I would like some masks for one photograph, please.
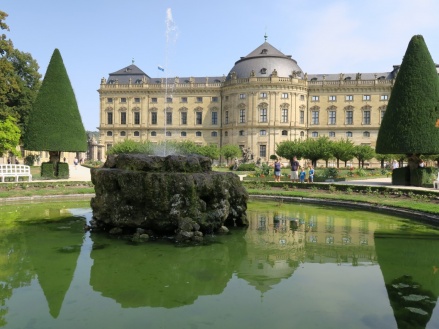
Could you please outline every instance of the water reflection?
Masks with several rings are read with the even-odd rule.
[[[235,327],[245,328],[264,327],[282,328],[294,326],[304,327],[407,328],[439,327],[439,319],[435,307],[439,291],[439,259],[435,252],[439,246],[437,231],[419,224],[374,213],[312,206],[260,203],[250,203],[248,214],[250,225],[248,229],[238,229],[226,236],[212,236],[209,246],[177,247],[168,242],[137,245],[82,231],[84,224],[92,216],[86,204],[50,204],[1,207],[0,244],[0,328],[120,328],[129,324],[134,326],[147,325],[154,328],[214,328]]]

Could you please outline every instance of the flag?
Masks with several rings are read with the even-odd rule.
[[[160,66],[158,66],[158,70],[164,71],[164,68]]]

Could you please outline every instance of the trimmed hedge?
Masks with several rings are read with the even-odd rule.
[[[56,178],[55,173],[55,169],[52,162],[45,162],[41,164],[41,178],[46,179],[54,179]]]
[[[424,168],[417,168],[411,171],[410,178],[410,185],[415,186],[430,187],[433,185],[433,181],[437,179],[438,169],[439,168],[430,167],[426,167]]]
[[[69,177],[69,167],[68,163],[58,162],[58,174],[57,178],[60,179],[70,178]]]
[[[400,185],[409,186],[410,184],[410,168],[408,167],[404,167],[402,168],[397,168],[392,171],[392,185]]]

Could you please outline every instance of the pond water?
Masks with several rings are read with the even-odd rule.
[[[436,229],[404,219],[371,212],[310,205],[250,202],[248,214],[251,223],[248,229],[232,229],[229,235],[208,237],[209,243],[202,246],[178,247],[169,242],[157,242],[135,245],[123,240],[83,231],[83,225],[91,219],[91,211],[87,202],[54,203],[0,206],[0,328],[48,329],[87,328],[243,328],[439,328],[439,312],[436,302],[439,292],[439,235]]]

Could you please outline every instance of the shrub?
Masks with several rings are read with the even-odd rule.
[[[55,170],[52,162],[45,162],[41,164],[41,178],[48,179],[54,179],[55,177]]]
[[[237,169],[237,171],[252,171],[256,170],[256,165],[253,163],[243,163],[245,164],[240,164]],[[233,166],[232,167],[233,169]]]
[[[328,178],[337,178],[339,174],[338,170],[336,169],[338,168],[326,168],[324,171],[324,176]]]
[[[58,162],[58,174],[57,178],[62,179],[70,178],[69,177],[69,167],[68,163]]]

